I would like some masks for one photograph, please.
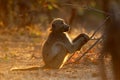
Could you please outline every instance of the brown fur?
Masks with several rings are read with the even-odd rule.
[[[51,27],[51,32],[48,37],[49,38],[45,41],[42,51],[43,59],[45,63],[45,67],[48,68],[62,68],[62,67],[66,61],[68,56],[68,53],[72,53],[80,49],[89,39],[89,37],[85,34],[81,34],[79,35],[72,41],[68,35],[67,32],[69,30],[69,26],[66,24],[64,20],[60,18],[57,18],[53,20],[51,24],[52,28]]]

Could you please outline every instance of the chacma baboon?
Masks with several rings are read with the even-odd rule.
[[[68,57],[68,53],[72,53],[78,50],[80,50],[80,49],[89,39],[89,37],[85,34],[81,34],[79,35],[72,41],[68,35],[67,32],[69,29],[70,28],[69,25],[66,24],[64,20],[60,18],[57,18],[53,20],[51,24],[51,32],[48,37],[48,38],[45,42],[43,46],[42,52],[43,58],[44,63],[45,61],[45,66],[43,67],[57,69],[62,68],[62,67],[66,61]]]

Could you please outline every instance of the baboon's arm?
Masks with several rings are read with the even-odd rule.
[[[80,35],[77,37],[72,41],[71,42],[71,38],[70,40],[68,36],[67,38],[67,34],[65,37],[64,44],[69,53],[72,53],[78,50],[87,42],[85,37],[80,36]]]

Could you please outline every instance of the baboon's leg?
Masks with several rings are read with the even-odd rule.
[[[60,52],[62,53],[57,54],[55,58],[53,59],[49,65],[50,68],[56,68],[54,69],[62,68],[62,67],[66,61],[67,59],[66,60],[67,56],[67,54],[64,50],[62,51]]]

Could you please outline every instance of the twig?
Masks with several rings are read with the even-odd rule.
[[[101,13],[102,14],[111,15],[111,14],[106,12],[99,9],[96,9],[92,7],[86,5],[84,6],[75,5],[71,4],[62,4],[63,6],[67,6],[76,7],[80,7],[87,10],[91,10],[95,12]]]
[[[100,38],[91,38],[93,39],[89,39],[92,40],[98,40]]]
[[[91,40],[92,38],[98,31],[99,30],[101,29],[101,26],[103,26],[107,20],[108,20],[110,16],[108,16],[97,28],[94,32],[90,38]]]
[[[89,7],[88,5],[87,10],[91,10],[95,12],[102,13],[100,14],[105,14],[110,16],[111,14],[107,12],[97,9],[96,9],[92,7]]]
[[[69,64],[67,62],[76,54],[74,53],[67,59],[66,64]]]
[[[98,39],[97,40],[86,52],[84,52],[82,56],[77,59],[76,59],[74,63],[78,61],[88,53],[97,43],[101,40],[103,36],[102,36]],[[69,58],[67,61],[68,62],[75,54],[74,52]],[[70,63],[65,63],[68,64]]]
[[[109,16],[103,21],[103,23],[100,24],[94,32],[90,38],[90,41],[94,35],[98,32],[98,30],[100,30],[102,25],[103,26],[107,20],[109,19],[110,16]],[[73,57],[74,54],[76,54],[74,53],[68,58],[67,63]],[[86,52],[87,53],[88,51],[91,50],[97,43],[95,45],[93,44]],[[96,42],[99,41],[100,38]],[[93,47],[92,47],[93,46]],[[91,47],[92,47],[92,48]],[[84,54],[83,55],[84,55]]]
[[[85,53],[84,51],[83,55],[79,58],[74,61],[76,62],[82,59],[82,57],[84,57],[95,45],[104,37],[102,36],[89,48]]]

